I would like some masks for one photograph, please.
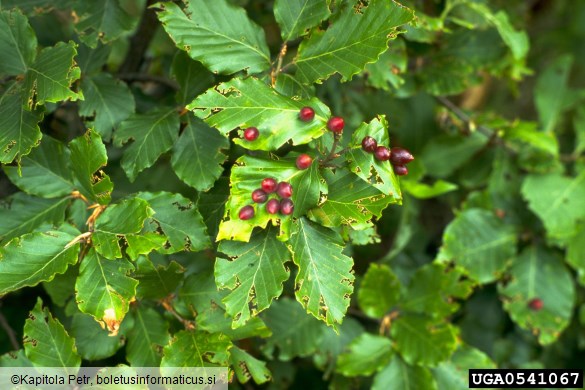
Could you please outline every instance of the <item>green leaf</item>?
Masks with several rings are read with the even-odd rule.
[[[115,336],[110,336],[107,331],[102,328],[99,323],[94,320],[90,315],[80,313],[76,313],[72,318],[71,329],[71,333],[74,338],[79,354],[83,359],[91,361],[105,359],[114,355],[123,345],[124,341],[121,335]]]
[[[468,371],[473,368],[492,369],[497,368],[495,363],[484,353],[478,349],[465,345],[463,345],[455,351],[450,360],[442,363],[431,371],[437,383],[439,390],[464,390],[469,389],[469,376]]]
[[[232,291],[222,300],[226,307],[227,313],[234,317],[233,327],[236,328],[245,324],[251,317],[268,308],[273,300],[281,295],[284,283],[289,277],[289,271],[283,264],[290,260],[290,255],[285,245],[276,239],[276,229],[266,229],[253,234],[249,242],[245,243],[234,241],[222,241],[217,250],[229,256],[230,260],[217,258],[215,265],[215,275],[217,286],[221,289],[228,289]]]
[[[507,144],[517,149],[519,167],[528,170],[529,172],[550,171],[549,167],[558,160],[559,152],[559,145],[556,136],[552,133],[548,133],[538,130],[536,122],[523,122],[517,121],[511,128],[506,130],[503,137]]]
[[[167,238],[164,249],[160,249],[159,252],[169,254],[184,250],[191,251],[198,251],[210,247],[210,239],[206,232],[206,227],[200,214],[193,202],[179,194],[173,194],[166,192],[159,192],[155,193],[141,192],[136,195],[137,197],[148,201],[150,206],[155,212],[154,216],[149,220],[147,228],[159,232],[159,228]]]
[[[379,370],[383,366],[389,362],[393,354],[392,343],[388,338],[368,333],[363,333],[349,344],[347,352],[342,353],[339,357],[337,363],[336,371],[348,377],[353,377],[361,375],[368,376]]]
[[[154,250],[159,250],[164,246],[168,239],[165,236],[158,233],[148,232],[138,234],[128,234],[124,236],[127,245],[126,250],[126,255],[133,261],[139,258],[140,255],[147,255]]]
[[[549,238],[556,240],[562,240],[567,239],[574,235],[577,230],[577,223],[585,217],[585,171],[575,178],[566,177],[559,174],[535,175],[528,175],[524,180],[522,187],[522,195],[528,202],[528,207],[538,216],[545,226]]]
[[[313,361],[318,368],[326,372],[329,370],[334,370],[336,363],[338,357],[345,351],[347,346],[356,338],[361,335],[365,331],[363,326],[356,320],[351,317],[346,317],[341,325],[339,326],[338,333],[333,329],[329,327],[325,329],[319,345],[318,350],[313,357]]]
[[[24,336],[23,343],[25,352],[27,357],[35,366],[42,367],[61,367],[65,368],[74,367],[79,367],[81,363],[73,338],[69,336],[61,323],[53,317],[47,308],[42,307],[42,301],[39,297],[36,304],[31,311],[24,325]]]
[[[288,361],[295,357],[301,357],[308,356],[316,351],[317,347],[325,329],[320,322],[311,316],[307,315],[298,303],[291,299],[287,298],[282,298],[273,303],[263,316],[268,326],[272,331],[272,336],[266,340],[266,344],[263,345],[262,349],[267,356],[272,357],[277,346],[279,350],[278,359],[282,361]]]
[[[62,42],[58,42],[55,46],[44,48],[39,54],[33,65],[28,68],[24,81],[25,88],[28,93],[28,106],[32,108],[49,102],[57,102],[65,100],[73,100],[83,99],[83,94],[80,92],[75,92],[70,89],[73,83],[81,77],[81,71],[73,59],[77,53],[75,42],[66,43]]]
[[[140,306],[131,312],[134,321],[134,325],[128,332],[128,341],[126,349],[126,358],[131,365],[135,367],[159,367],[162,356],[162,349],[168,342],[170,338],[168,330],[169,324],[158,312],[149,307]]]
[[[204,0],[190,0],[184,1],[185,7],[183,11],[179,6],[170,2],[159,3],[155,5],[162,10],[158,12],[158,17],[166,31],[173,40],[179,49],[186,51],[190,57],[201,62],[214,73],[229,74],[244,70],[250,73],[256,73],[268,69],[270,65],[269,52],[262,29],[250,20],[243,9],[231,5],[225,0],[217,0],[212,3]]]
[[[437,261],[444,262],[453,261],[464,268],[470,276],[481,283],[488,283],[494,281],[501,275],[510,259],[514,256],[516,248],[516,236],[513,227],[506,224],[488,211],[480,209],[469,209],[460,213],[447,227],[443,236],[443,244],[437,257]]]
[[[352,133],[352,149],[347,153],[347,157],[351,171],[360,177],[367,183],[378,189],[385,195],[392,197],[392,203],[402,203],[402,197],[398,180],[389,161],[380,161],[376,159],[372,153],[365,152],[361,147],[361,142],[365,136],[370,136],[376,139],[379,145],[384,145],[389,146],[390,142],[388,134],[388,124],[385,116],[381,116],[372,120],[369,124],[363,123]]]
[[[457,347],[457,328],[447,323],[435,323],[427,316],[406,314],[400,316],[392,322],[391,331],[392,338],[395,343],[395,347],[402,357],[408,364],[428,366],[435,366],[448,359]]]
[[[393,306],[397,304],[401,293],[401,286],[399,280],[389,267],[383,264],[371,263],[361,283],[358,293],[358,302],[363,312],[368,315],[375,318],[381,318],[385,316]]]
[[[212,333],[222,333],[230,339],[234,341],[252,338],[253,337],[260,337],[265,338],[271,335],[271,332],[260,317],[255,317],[251,319],[244,325],[235,329],[232,328],[233,318],[226,313],[225,309],[219,306],[211,306],[209,309],[197,315],[196,321],[200,329]]]
[[[99,2],[89,1],[80,1],[76,2],[75,11],[78,17],[75,24],[75,29],[78,34],[81,41],[94,49],[97,45],[98,39],[105,43],[114,41],[128,31],[133,27],[133,22],[131,18],[121,6],[118,0],[104,0]]]
[[[456,94],[461,93],[473,85],[481,83],[483,79],[478,75],[480,71],[502,67],[502,60],[506,55],[506,49],[495,29],[480,29],[472,30],[464,29],[452,30],[447,35],[436,34],[441,28],[434,33],[442,38],[440,47],[436,46],[434,50],[426,54],[423,58],[423,65],[417,69],[416,79],[421,82],[424,89],[430,94],[435,96]]]
[[[461,268],[457,267],[451,267],[435,263],[430,263],[417,270],[414,274],[401,302],[401,309],[421,313],[437,318],[441,318],[453,313],[460,307],[454,299],[457,298],[461,299],[466,298],[473,292],[473,282],[469,280]]]
[[[525,58],[529,49],[529,39],[527,33],[524,31],[516,31],[509,20],[508,15],[505,11],[499,11],[494,14],[487,5],[470,1],[464,3],[478,13],[497,29],[502,39],[512,52],[514,59],[521,60]]]
[[[317,205],[321,193],[326,193],[326,188],[323,184],[318,171],[316,162],[308,170],[299,170],[294,163],[296,159],[294,155],[276,160],[267,160],[244,155],[238,159],[232,169],[230,181],[231,189],[226,208],[224,220],[220,224],[217,240],[228,239],[243,241],[248,241],[254,227],[265,228],[270,221],[274,226],[280,226],[279,239],[283,240],[288,239],[292,217],[279,214],[269,214],[265,208],[265,204],[254,204],[255,215],[251,220],[239,220],[239,212],[242,207],[252,204],[251,193],[260,186],[263,179],[270,177],[280,182],[289,182],[293,189],[292,199],[295,209],[294,217],[297,213],[296,209],[305,210]],[[277,194],[272,194],[269,198],[277,198]]]
[[[75,295],[75,283],[79,273],[79,268],[77,263],[76,265],[69,267],[65,273],[56,275],[50,282],[43,282],[43,287],[50,297],[53,304],[63,307],[69,302],[69,299]]]
[[[3,59],[0,63],[0,75],[15,75],[24,74],[35,58],[37,47],[37,41],[35,33],[29,24],[28,19],[22,13],[18,9],[11,11],[0,11],[0,51],[3,55]]]
[[[437,180],[431,185],[423,183],[413,181],[409,180],[402,180],[401,183],[404,190],[415,198],[422,199],[434,198],[444,194],[458,189],[458,185],[453,183],[442,180]]]
[[[306,212],[316,206],[326,195],[328,191],[327,183],[321,175],[321,172],[317,158],[314,158],[314,160],[310,167],[296,172],[294,176],[290,178],[290,182],[295,190],[292,197],[291,197],[294,203],[293,217],[300,217],[306,214]],[[289,155],[296,160],[297,154]]]
[[[253,77],[244,79],[236,78],[212,88],[197,98],[186,107],[211,126],[216,128],[226,136],[233,130],[239,127],[243,129],[251,126],[258,127],[260,135],[255,141],[248,141],[242,138],[233,138],[234,142],[248,149],[255,150],[276,150],[290,140],[295,145],[305,144],[321,136],[327,131],[325,126],[330,114],[329,108],[315,98],[308,100],[293,100],[280,94],[263,82]],[[300,109],[305,106],[311,106],[315,111],[315,118],[310,122],[303,122],[298,117]]]
[[[170,150],[178,135],[180,122],[179,121],[179,115],[175,108],[159,108],[147,114],[135,114],[120,124],[114,134],[114,144],[119,147],[131,139],[135,140],[124,152],[121,163],[122,167],[126,173],[130,181],[134,181],[139,173],[154,164],[160,155]]]
[[[244,325],[236,329],[232,329],[233,317],[226,315],[224,303],[222,301],[229,293],[224,290],[220,292],[216,285],[213,270],[211,269],[199,273],[190,275],[179,292],[180,305],[186,305],[186,312],[194,315],[196,312],[196,318],[199,329],[207,331],[211,333],[223,333],[232,340],[237,340],[256,336],[263,337],[268,337],[271,333],[262,320],[258,317],[253,318]]]
[[[581,285],[585,285],[585,227],[581,223],[580,228],[576,234],[570,239],[567,245],[566,259],[567,263],[571,265],[577,272],[579,276],[579,281]]]
[[[73,178],[69,164],[70,158],[70,151],[60,142],[49,136],[45,135],[37,148],[33,149],[29,155],[23,157],[19,167],[9,166],[4,166],[3,168],[10,180],[22,190],[30,194],[48,198],[63,196],[71,193],[74,188]]]
[[[0,133],[0,162],[5,164],[10,163],[16,159],[18,163],[23,156],[29,154],[32,148],[37,146],[42,136],[38,123],[42,120],[43,115],[40,109],[29,110],[23,103],[21,92],[17,87],[19,83],[14,83],[4,90],[0,90],[0,128],[3,130]]]
[[[307,30],[319,24],[330,16],[330,12],[328,6],[329,1],[323,0],[276,0],[274,7],[274,15],[281,29],[281,35],[284,42],[289,41],[298,37],[306,34]]]
[[[293,76],[289,74],[285,73],[280,73],[276,78],[273,87],[276,91],[282,95],[290,97],[299,97],[303,99],[309,99],[316,94],[314,85],[303,84],[299,81]]]
[[[63,231],[50,230],[46,232],[29,233],[13,239],[0,249],[0,295],[29,286],[35,286],[43,281],[51,281],[56,274],[64,273],[70,264],[76,264],[79,250],[79,243],[66,247],[66,245],[76,237]]]
[[[222,299],[225,295],[227,295],[225,290],[220,292],[216,285],[213,269],[210,269],[189,275],[182,286],[178,294],[178,298],[187,306],[190,312],[195,313],[203,312],[214,306],[224,307]]]
[[[108,260],[102,257],[92,247],[81,263],[80,273],[76,283],[76,300],[81,311],[92,316],[103,325],[107,327],[111,335],[116,335],[123,319],[128,311],[130,302],[135,299],[137,281],[127,276],[134,268],[130,262],[124,259]]]
[[[539,116],[540,122],[545,132],[549,132],[553,131],[561,117],[562,113],[573,103],[574,98],[570,91],[568,86],[569,76],[574,60],[571,55],[563,55],[555,59],[539,76],[536,83],[534,95],[535,103]]]
[[[214,77],[212,73],[203,66],[200,62],[192,60],[185,52],[178,51],[173,60],[171,68],[173,76],[178,82],[180,89],[176,95],[176,101],[184,105],[193,100],[197,96],[213,86],[214,84]]]
[[[223,172],[223,164],[227,157],[222,151],[222,149],[229,149],[229,140],[220,134],[216,129],[212,128],[200,120],[189,116],[187,125],[173,147],[173,155],[171,161],[173,169],[179,178],[184,182],[200,191],[205,191],[210,189]]]
[[[404,390],[417,390],[421,389],[428,390],[436,390],[437,386],[429,369],[425,367],[407,364],[399,355],[394,355],[390,363],[377,374],[374,378],[372,389],[377,390],[385,390],[390,385],[394,388]]]
[[[264,384],[272,379],[270,371],[266,367],[266,363],[257,359],[245,351],[235,346],[230,351],[230,364],[233,368],[240,383],[246,383],[252,378],[256,384]]]
[[[497,29],[506,45],[511,49],[513,55],[516,60],[521,60],[525,58],[529,50],[529,39],[527,33],[524,31],[516,31],[509,20],[508,15],[505,11],[498,11],[491,21]]]
[[[0,201],[0,244],[14,238],[33,231],[38,228],[49,225],[58,226],[63,222],[65,215],[65,211],[70,201],[68,198],[56,199],[51,200],[33,197],[27,195],[23,193],[19,192],[6,199]]]
[[[166,267],[159,265],[155,266],[148,258],[142,256],[137,259],[137,270],[134,276],[139,282],[137,289],[137,297],[145,299],[161,299],[171,295],[176,289],[183,279],[183,274],[185,270],[181,265],[172,260]]]
[[[327,197],[325,202],[318,207],[314,208],[309,211],[309,217],[328,227],[337,227],[343,225],[348,225],[353,227],[365,224],[369,224],[374,216],[380,217],[382,212],[394,199],[387,196],[348,170],[344,169],[336,169],[335,171],[325,170],[324,175],[327,183],[329,195]]]
[[[364,72],[367,76],[366,82],[373,87],[385,90],[397,89],[402,86],[405,82],[404,78],[399,75],[407,71],[408,60],[405,41],[402,39],[396,39],[390,43],[389,49],[383,53],[375,63],[367,64]]]
[[[225,205],[229,197],[229,177],[222,176],[218,179],[212,189],[207,192],[198,193],[197,206],[204,219],[209,234],[213,242],[218,234],[219,226],[225,212]]]
[[[0,367],[6,368],[7,367],[31,367],[33,366],[29,359],[27,358],[23,349],[19,349],[18,351],[14,351],[3,354],[5,355],[0,355]]]
[[[499,292],[504,298],[504,309],[509,312],[511,317],[520,327],[531,330],[538,335],[539,341],[542,345],[550,344],[554,342],[568,325],[572,314],[575,302],[575,289],[572,276],[561,259],[552,252],[544,248],[531,246],[527,248],[515,259],[509,272],[512,278],[508,284],[499,286]],[[542,299],[543,305],[542,309],[537,311],[530,308],[529,303],[534,298]]]
[[[141,231],[144,225],[146,219],[153,215],[153,211],[149,206],[148,202],[139,198],[128,198],[116,204],[111,205],[97,218],[92,236],[92,242],[95,249],[99,254],[109,259],[113,259],[122,257],[121,249],[119,245],[119,241],[120,237],[133,233],[137,233]]]
[[[334,231],[313,223],[302,216],[293,225],[289,248],[293,254],[293,260],[299,268],[295,281],[296,290],[295,295],[297,299],[310,314],[334,327],[342,321],[350,302],[349,298],[353,290],[354,276],[352,272],[353,260],[342,253],[343,243]]]
[[[84,77],[81,83],[81,88],[84,93],[85,99],[79,103],[79,114],[86,117],[94,117],[93,126],[97,132],[99,132],[103,139],[109,141],[114,127],[134,113],[135,103],[133,95],[126,84],[117,79],[115,79],[108,73],[100,73],[96,75],[88,77]]]
[[[575,148],[573,152],[576,156],[584,151],[585,151],[585,107],[581,106],[576,111],[575,115],[573,119],[573,126],[575,134]]]
[[[308,84],[326,79],[337,71],[342,75],[342,81],[347,81],[354,75],[363,70],[367,63],[375,62],[382,53],[387,49],[389,40],[396,37],[397,32],[396,28],[410,22],[414,17],[413,11],[395,2],[390,2],[383,0],[371,0],[366,8],[360,3],[352,2],[355,6],[347,6],[342,9],[326,31],[314,30],[308,40],[302,42],[294,62],[297,66],[297,74],[299,79]]]
[[[107,152],[99,134],[90,130],[82,136],[75,139],[69,144],[71,152],[71,165],[74,175],[80,186],[79,191],[90,200],[97,202],[102,205],[108,204],[111,199],[111,193],[113,189],[113,184],[108,176],[103,173],[100,169],[106,165],[107,161]]]
[[[78,45],[78,55],[76,59],[84,77],[97,73],[101,73],[102,70],[112,52],[112,46],[110,45],[99,44],[96,48],[91,48],[84,44]],[[103,73],[104,75],[109,73]]]
[[[232,344],[226,336],[220,333],[209,333],[201,331],[179,331],[173,337],[168,345],[164,347],[163,358],[161,363],[161,367],[199,367],[228,366],[229,354]]]
[[[423,150],[420,157],[428,174],[435,177],[442,178],[449,176],[455,171],[460,168],[480,150],[487,144],[488,138],[478,132],[474,132],[467,136],[461,136],[441,135],[434,138],[432,142],[428,142],[426,147]]]

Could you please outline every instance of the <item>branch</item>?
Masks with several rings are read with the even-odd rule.
[[[320,164],[322,165],[326,165],[328,163],[339,156],[335,153],[341,137],[341,134],[337,133],[334,133],[334,140],[329,153],[328,154],[325,158],[325,159],[321,160]]]
[[[130,39],[129,50],[124,61],[119,69],[119,73],[131,73],[138,72],[144,60],[144,55],[156,31],[158,24],[158,22],[155,11],[149,8],[151,5],[155,4],[157,0],[147,0],[141,20],[136,32],[134,34]]]
[[[182,323],[186,330],[194,330],[196,326],[194,322],[186,319],[181,316],[173,307],[171,302],[174,298],[174,295],[171,295],[167,297],[160,300],[159,302],[163,307],[167,311],[172,315],[180,322]]]
[[[502,146],[509,152],[514,155],[517,154],[516,150],[507,144],[506,145],[505,141],[498,137],[496,131],[490,128],[483,125],[476,125],[472,118],[456,105],[448,99],[442,96],[437,96],[436,98],[438,102],[454,114],[458,118],[464,122],[470,128],[475,128],[479,132],[498,145]]]
[[[287,50],[287,42],[284,42],[282,45],[277,58],[276,63],[276,67],[273,68],[271,72],[271,80],[272,86],[274,86],[278,75],[281,72],[283,59],[286,54]]]
[[[16,333],[11,327],[2,312],[0,312],[0,326],[3,328],[7,335],[9,339],[11,345],[14,350],[19,350],[20,346],[17,340]]]

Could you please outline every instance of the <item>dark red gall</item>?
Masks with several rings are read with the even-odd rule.
[[[267,193],[262,189],[257,189],[252,192],[252,200],[256,203],[265,203],[268,197]]]
[[[369,136],[366,136],[362,141],[362,149],[367,152],[372,153],[376,150],[377,146],[377,141],[373,138]]]
[[[327,124],[328,129],[333,132],[338,134],[342,132],[344,127],[344,119],[340,117],[334,117],[330,118]]]
[[[282,198],[290,198],[292,195],[293,191],[292,187],[289,183],[285,182],[280,182],[277,187],[276,193]]]
[[[262,189],[267,193],[272,193],[276,190],[277,186],[277,182],[275,179],[271,178],[266,178],[262,180],[261,185]]]
[[[307,154],[302,154],[297,157],[296,161],[296,165],[298,169],[302,170],[307,169],[311,165],[313,160],[312,157]]]
[[[279,212],[280,208],[280,202],[276,199],[271,199],[267,202],[266,207],[266,211],[270,214],[275,214]]]
[[[407,164],[412,161],[414,160],[414,158],[412,154],[407,150],[403,148],[397,147],[393,147],[391,150],[391,155],[390,159],[392,163],[393,164],[402,165]]]
[[[299,119],[305,122],[308,122],[314,119],[315,115],[315,112],[313,108],[306,106],[300,110],[299,115]]]
[[[543,308],[544,304],[541,298],[534,298],[528,302],[528,306],[531,310],[535,311],[539,311]]]
[[[244,138],[248,141],[253,141],[257,139],[259,135],[259,132],[257,128],[255,127],[249,127],[244,130]]]
[[[386,161],[390,159],[391,157],[391,153],[389,149],[387,147],[383,146],[377,146],[374,152],[374,155],[377,160],[382,161]]]
[[[280,210],[283,215],[289,215],[293,213],[294,209],[294,205],[292,200],[288,198],[284,199],[282,199],[280,203]]]
[[[249,205],[247,205],[240,209],[239,214],[239,218],[242,220],[248,220],[254,217],[255,212],[253,207]]]
[[[406,166],[402,165],[393,165],[393,169],[395,174],[399,176],[403,176],[408,174],[408,170]]]

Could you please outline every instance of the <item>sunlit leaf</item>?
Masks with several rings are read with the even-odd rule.
[[[43,281],[51,281],[56,274],[64,273],[69,265],[76,263],[79,250],[79,243],[66,247],[76,236],[64,231],[49,230],[45,232],[30,233],[13,239],[0,249],[0,296],[27,286],[34,286]]]
[[[274,14],[277,21],[281,28],[281,36],[284,41],[288,41],[305,34],[308,29],[317,25],[323,20],[329,17],[330,13],[328,6],[328,1],[324,0],[276,0],[274,7]]]
[[[308,84],[326,79],[336,72],[342,75],[342,81],[350,80],[354,75],[363,70],[367,63],[375,62],[382,53],[387,49],[388,41],[396,36],[396,28],[409,22],[414,18],[413,11],[397,3],[383,0],[372,0],[366,7],[360,2],[353,2],[353,7],[346,3],[328,29],[324,31],[314,30],[309,39],[301,43],[295,62],[299,79]]]
[[[158,17],[166,31],[180,49],[185,50],[192,58],[201,62],[209,69],[216,73],[229,74],[242,70],[254,73],[267,69],[270,64],[269,52],[262,29],[250,20],[243,9],[230,4],[225,0],[216,0],[211,3],[204,0],[186,0],[184,11],[177,5],[171,2],[159,3],[155,6],[162,10],[158,12]]]
[[[255,150],[275,150],[290,140],[296,145],[305,144],[327,132],[325,126],[330,114],[329,108],[315,98],[308,100],[294,100],[280,94],[263,82],[253,77],[244,79],[236,78],[210,89],[186,106],[207,123],[227,136],[233,130],[237,128],[257,127],[260,135],[255,141],[248,141],[242,138],[235,138],[234,142],[248,149]],[[305,106],[311,106],[315,111],[315,118],[309,122],[303,122],[298,118],[300,109]]]
[[[53,316],[46,307],[44,309],[42,300],[39,297],[35,306],[31,311],[29,317],[26,321],[24,327],[24,338],[23,343],[25,352],[27,357],[35,366],[44,367],[55,367],[68,368],[79,367],[81,363],[73,338],[67,332],[61,323],[56,319]]]
[[[353,290],[354,276],[352,270],[353,260],[342,253],[342,243],[334,231],[316,224],[303,217],[298,219],[293,225],[289,247],[293,254],[293,261],[300,268],[295,280],[296,290],[295,295],[297,299],[308,312],[317,318],[323,320],[329,325],[335,327],[341,322],[349,305],[349,297]]]
[[[273,299],[278,298],[282,292],[282,284],[289,278],[289,272],[283,264],[290,260],[290,255],[285,245],[276,239],[276,229],[267,229],[258,232],[252,236],[249,242],[245,243],[234,241],[223,241],[217,250],[229,256],[230,260],[216,258],[215,275],[217,287],[232,290],[222,301],[226,305],[227,313],[234,317],[234,328],[243,325],[253,316],[269,307]]]
[[[110,334],[117,335],[121,322],[128,311],[130,302],[135,299],[137,281],[127,275],[135,268],[132,264],[124,259],[108,260],[99,255],[94,249],[90,249],[80,266],[80,273],[76,283],[76,300],[81,311],[91,315],[98,321],[108,328]]]

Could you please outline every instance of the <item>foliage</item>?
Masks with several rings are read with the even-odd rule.
[[[574,367],[582,363],[584,350],[585,222],[585,76],[584,72],[585,4],[571,1],[373,0],[187,0],[1,1],[0,6],[0,295],[0,365],[229,366],[234,387],[269,383],[273,386],[440,389],[467,388],[466,369],[494,367]],[[291,184],[294,211],[271,213],[264,203],[254,203],[250,195],[268,178]],[[394,162],[382,161],[361,146],[365,136],[373,137],[381,147],[406,147],[415,157],[404,177]],[[343,133],[331,132],[327,121],[335,115],[345,119]],[[303,107],[313,108],[315,117],[305,120],[298,115]],[[309,154],[309,167],[298,167],[297,156]],[[243,136],[250,126],[258,129],[258,138]],[[287,197],[279,192],[266,195],[272,202]],[[255,215],[242,218],[242,209],[250,205]]]

